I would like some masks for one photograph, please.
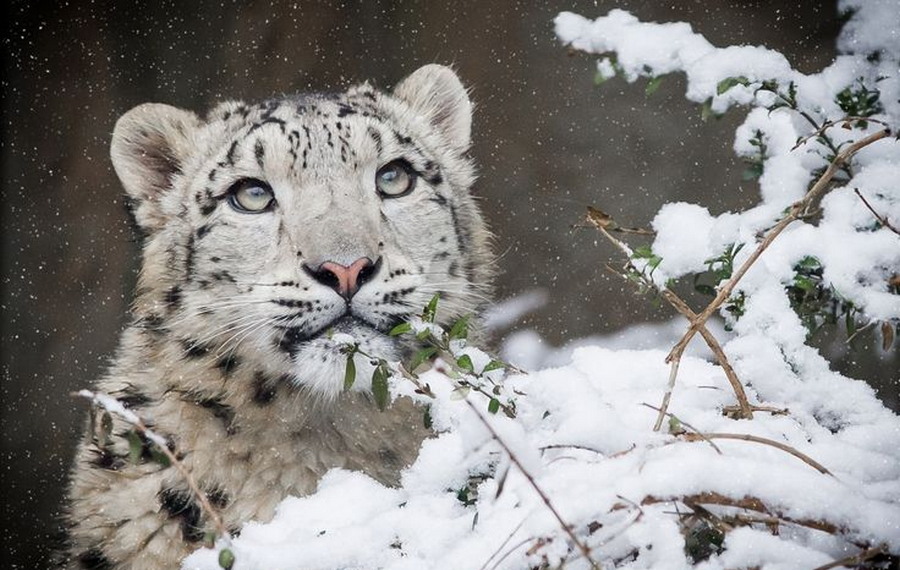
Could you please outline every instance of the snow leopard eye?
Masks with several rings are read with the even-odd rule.
[[[246,213],[260,213],[269,210],[274,202],[274,195],[270,186],[265,182],[255,179],[241,179],[230,188],[228,194],[228,201],[232,208],[239,212]]]
[[[416,173],[406,160],[399,159],[390,162],[379,169],[376,175],[376,187],[380,195],[384,198],[395,198],[407,195],[414,189],[417,177]]]

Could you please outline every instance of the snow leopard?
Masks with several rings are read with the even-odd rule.
[[[119,350],[95,390],[116,398],[162,437],[233,534],[247,521],[269,521],[282,498],[313,493],[320,477],[332,468],[356,469],[387,485],[395,485],[429,433],[420,407],[400,397],[381,412],[372,402],[370,359],[356,354],[357,380],[348,391],[343,387],[347,356],[343,350],[349,334],[364,353],[390,360],[410,356],[418,341],[388,334],[439,295],[438,323],[446,325],[468,313],[477,314],[489,296],[493,261],[488,230],[471,191],[476,172],[470,155],[472,107],[468,93],[452,68],[432,64],[416,70],[388,93],[364,83],[342,93],[283,96],[255,104],[231,101],[217,105],[205,116],[164,104],[142,104],[119,118],[112,135],[111,157],[144,243],[131,321],[122,334]],[[67,521],[69,544],[62,567],[73,569],[178,569],[181,559],[208,541],[213,524],[175,465],[168,465],[150,440],[116,415],[97,410],[78,449],[71,477]]]

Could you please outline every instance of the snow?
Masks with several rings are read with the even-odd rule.
[[[749,419],[735,419],[725,412],[736,400],[725,374],[696,339],[682,359],[669,410],[673,417],[669,432],[652,430],[669,377],[666,353],[688,327],[685,321],[636,326],[620,335],[572,342],[560,349],[551,348],[533,331],[516,331],[501,351],[504,358],[533,372],[506,376],[501,392],[515,398],[516,417],[488,412],[488,398],[472,390],[463,395],[441,362],[420,377],[434,391],[433,399],[415,393],[413,385],[398,374],[390,379],[392,395],[412,397],[429,407],[436,435],[425,441],[415,462],[404,471],[399,488],[387,488],[360,473],[333,469],[312,496],[286,498],[271,521],[247,523],[230,547],[236,556],[235,570],[344,568],[427,569],[522,569],[541,565],[590,568],[547,502],[603,568],[814,568],[858,553],[861,545],[883,545],[896,557],[900,550],[900,418],[884,407],[867,384],[841,376],[807,341],[808,331],[792,308],[785,287],[795,279],[797,263],[812,255],[822,265],[822,283],[859,310],[862,318],[895,326],[900,318],[900,296],[888,289],[888,280],[900,266],[900,236],[879,224],[855,190],[896,227],[900,214],[900,142],[889,136],[863,149],[822,200],[819,218],[792,222],[736,285],[744,299],[743,316],[724,315],[733,331],[726,334],[718,320],[707,323],[722,345],[752,404],[763,407]],[[715,47],[684,23],[646,23],[619,9],[594,20],[564,11],[554,22],[561,42],[597,55],[600,76],[621,75],[629,81],[678,71],[687,75],[686,97],[720,114],[735,106],[750,107],[734,137],[737,155],[762,161],[758,204],[744,211],[713,214],[701,204],[662,204],[652,224],[657,233],[651,249],[662,260],[651,277],[659,285],[706,269],[709,261],[733,245],[743,245],[733,260],[737,268],[754,252],[763,234],[807,191],[832,152],[810,120],[839,148],[900,122],[899,14],[893,1],[843,0],[840,8],[856,10],[839,38],[840,57],[821,73],[803,75],[778,52],[755,46]],[[734,526],[705,560],[691,560],[684,545],[691,526],[698,524],[695,502]],[[837,93],[880,77],[881,105],[864,124],[842,125]],[[544,293],[535,292],[505,304],[491,315],[491,327],[504,328],[544,301]],[[489,353],[458,338],[448,345],[453,358],[468,355],[477,376],[491,360]],[[183,569],[218,569],[216,549],[200,549],[184,562]],[[411,323],[413,332],[441,338],[441,328],[418,317]],[[796,87],[796,109],[774,106],[792,85]],[[746,523],[746,516],[780,519],[776,533],[763,522]],[[882,56],[869,62],[865,56],[880,49]],[[777,93],[761,87],[777,81]],[[502,370],[486,373],[495,381]]]

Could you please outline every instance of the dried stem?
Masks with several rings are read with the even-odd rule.
[[[226,542],[230,544],[230,536],[217,509],[211,504],[206,494],[202,492],[189,470],[178,458],[166,443],[166,439],[151,430],[138,415],[128,409],[112,396],[87,390],[71,393],[75,397],[80,397],[91,400],[93,404],[101,406],[109,412],[114,413],[131,425],[158,448],[183,477],[191,492],[199,503],[201,509],[215,527],[218,533]]]
[[[736,415],[738,419],[752,419],[752,409],[743,386],[716,338],[702,322],[698,329],[723,370],[735,394],[739,409]],[[693,324],[698,316],[680,297],[668,288],[659,288],[648,278],[647,283],[661,293],[664,299]],[[588,219],[605,237],[625,254],[629,265],[637,272],[630,260],[631,252],[624,243],[612,236],[608,231],[606,225],[610,221],[597,218],[599,210],[589,209]],[[675,384],[680,359],[680,355],[672,364],[663,403],[654,427],[655,432],[660,429],[665,416],[664,412],[668,407]]]
[[[672,349],[665,360],[673,365],[669,386],[674,386],[674,377],[677,372],[677,364],[691,339],[712,315],[731,295],[737,284],[763,253],[788,225],[801,217],[811,204],[824,193],[833,177],[850,158],[862,148],[890,135],[890,129],[884,129],[855,142],[836,155],[825,171],[813,186],[801,200],[793,204],[785,216],[769,230],[756,249],[721,288],[713,300],[691,323],[690,327]],[[666,392],[657,425],[661,425],[661,419],[668,406],[671,394]]]
[[[887,126],[887,123],[870,117],[852,116],[848,116],[841,119],[831,121],[827,121],[810,134],[800,138],[791,150],[795,150],[813,138],[824,134],[826,130],[836,125],[841,124],[847,125],[848,129],[851,122],[865,121]],[[815,120],[811,123],[815,125]]]
[[[562,517],[543,490],[537,483],[531,474],[527,471],[511,448],[506,444],[496,431],[472,403],[467,398],[466,402],[476,416],[490,433],[493,439],[497,441],[509,457],[511,461],[523,475],[551,513],[553,514],[560,526],[590,565],[595,570],[601,570],[601,565],[592,559],[590,548],[573,533],[571,526]]]
[[[686,503],[710,504],[740,508],[757,512],[774,517],[781,521],[832,534],[838,534],[841,530],[837,525],[824,521],[809,519],[797,519],[789,517],[770,508],[759,498],[747,496],[741,499],[735,499],[713,492],[705,492],[681,497],[662,497],[648,496],[641,501],[641,505],[648,505],[669,502],[676,500]],[[624,504],[613,505],[613,510],[628,508]]]
[[[858,188],[854,188],[855,194],[861,199],[864,204],[881,224],[896,234],[900,235],[900,231],[891,224],[886,217],[881,215],[875,210],[861,193]]]
[[[856,152],[869,145],[890,135],[890,129],[884,129],[855,142],[839,153],[832,161],[826,170],[802,199],[791,206],[790,210],[775,226],[770,229],[756,249],[726,283],[719,290],[718,294],[698,316],[681,339],[673,348],[667,357],[667,362],[671,362],[676,356],[683,352],[686,346],[698,330],[710,317],[730,296],[736,285],[762,254],[789,224],[798,219],[808,206],[822,194],[840,167],[850,159]]]
[[[877,556],[888,552],[886,546],[881,545],[867,549],[855,555],[849,556],[815,568],[814,570],[829,570],[833,568],[846,567],[856,567],[868,560]]]
[[[777,448],[790,454],[796,457],[822,473],[833,477],[833,474],[823,466],[808,456],[792,447],[777,441],[747,434],[723,433],[686,433],[681,436],[688,441],[693,441],[715,439],[727,439],[747,441],[768,445]]]

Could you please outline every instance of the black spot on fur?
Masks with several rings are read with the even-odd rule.
[[[355,110],[347,104],[341,103],[339,105],[339,109],[337,115],[339,117],[344,117],[350,115],[356,114]]]
[[[187,340],[182,341],[182,346],[185,356],[189,358],[200,358],[207,355],[211,349],[195,341]]]
[[[224,424],[225,430],[227,435],[233,435],[237,433],[238,429],[234,422],[235,416],[234,408],[224,403],[220,398],[206,398],[196,401],[197,405],[210,411],[214,417],[218,419]]]
[[[189,277],[193,274],[194,264],[194,256],[196,251],[195,244],[195,237],[193,233],[189,235],[185,250],[185,274]]]
[[[293,355],[298,350],[298,345],[306,340],[306,338],[299,327],[292,327],[284,329],[283,335],[276,339],[276,346],[281,350],[291,355]]]
[[[217,202],[214,200],[209,200],[200,207],[200,213],[204,216],[208,216],[215,210],[217,206]]]
[[[129,409],[137,409],[142,407],[151,401],[150,397],[143,393],[133,386],[130,386],[120,391],[118,394],[114,394],[117,399]]]
[[[97,548],[92,548],[78,556],[78,563],[80,568],[87,570],[113,570],[113,565],[100,548],[96,547]]]
[[[213,181],[215,178],[218,170],[214,169],[209,172],[208,179],[209,181]]]
[[[196,238],[201,239],[206,236],[209,232],[211,228],[212,227],[208,224],[204,224],[204,225],[197,229],[196,232]]]
[[[264,163],[265,149],[263,144],[261,140],[257,140],[254,147],[254,155],[256,159],[258,165],[262,170],[264,167]]]
[[[239,142],[238,140],[235,140],[230,147],[226,155],[225,161],[227,165],[232,166],[234,165],[236,152]]]
[[[240,359],[236,356],[232,354],[229,354],[218,359],[215,366],[220,369],[226,377],[239,367],[240,363]]]
[[[223,509],[227,507],[230,502],[230,498],[226,492],[218,487],[214,487],[214,488],[205,492],[210,503],[215,507],[219,509]]]
[[[447,198],[441,194],[435,192],[435,196],[429,198],[429,200],[441,206],[447,206],[448,202]]]
[[[277,394],[277,386],[278,380],[274,381],[270,378],[261,372],[257,372],[254,377],[253,390],[253,401],[259,405],[264,406],[272,403]]]
[[[371,138],[375,144],[377,154],[381,155],[383,150],[383,143],[381,135],[374,127],[368,127],[368,133]]]
[[[112,453],[109,449],[104,448],[91,449],[93,455],[89,461],[89,464],[93,467],[105,470],[113,471],[117,471],[125,465],[125,461],[121,458]]]
[[[175,285],[168,290],[165,295],[165,303],[173,310],[178,307],[181,301],[182,297],[182,291],[179,285]]]
[[[203,539],[205,533],[200,525],[202,512],[198,505],[194,502],[189,492],[169,488],[161,491],[159,497],[161,507],[167,512],[170,518],[180,519],[183,539],[189,542],[197,542]]]

